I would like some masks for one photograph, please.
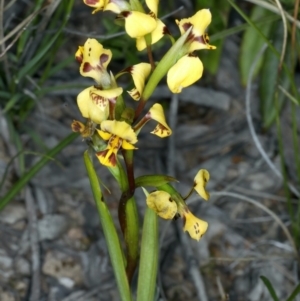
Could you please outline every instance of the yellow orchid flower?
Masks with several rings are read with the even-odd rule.
[[[135,100],[139,100],[141,96],[144,89],[145,83],[145,82],[151,71],[151,65],[147,63],[142,63],[135,65],[125,70],[131,74],[134,82],[135,88],[131,89],[133,90],[128,91],[129,95]]]
[[[166,122],[164,113],[163,108],[160,103],[155,103],[150,109],[147,115],[148,117],[158,122],[157,126],[155,128],[151,133],[156,135],[162,138],[170,136],[172,134],[172,130],[171,129]]]
[[[127,1],[123,0],[83,0],[84,3],[89,6],[94,8],[96,9],[92,11],[92,14],[94,14],[99,11],[102,10],[104,11],[109,10],[113,12],[118,14],[121,12],[125,10],[129,10],[130,9],[130,5]]]
[[[141,51],[147,47],[147,42],[146,44],[145,36],[149,34],[151,35],[151,44],[153,44],[160,40],[163,36],[166,30],[166,26],[162,21],[157,18],[159,0],[146,0],[146,4],[151,12],[148,14],[136,11],[126,11],[122,13],[122,14],[125,19],[125,29],[128,35],[133,38],[136,38],[136,46],[139,51]]]
[[[190,35],[191,39],[188,39],[190,44],[188,52],[192,52],[196,50],[205,49],[215,49],[216,47],[209,44],[209,37],[205,32],[210,23],[212,18],[211,13],[209,9],[203,9],[198,11],[195,15],[189,18],[185,18],[180,20],[181,21],[176,20],[176,22],[179,27],[181,34],[184,34],[191,26],[193,27]]]
[[[181,213],[184,223],[184,229],[182,230],[189,232],[190,236],[194,239],[198,240],[198,242],[203,235],[204,235],[207,230],[208,226],[207,222],[200,219],[195,216],[189,211],[187,207]]]
[[[107,1],[108,0],[83,0],[84,3],[88,6],[95,8],[96,9],[92,11],[92,14],[94,14],[99,11],[103,9]]]
[[[97,83],[103,87],[110,86],[110,77],[106,69],[112,57],[112,52],[108,49],[104,49],[102,45],[95,39],[87,39],[84,45],[79,47],[75,55],[76,60],[80,63],[80,74],[85,77],[90,77],[94,79]]]
[[[173,219],[176,214],[178,209],[177,206],[176,202],[172,200],[170,194],[164,191],[156,191],[149,194],[146,199],[146,202],[149,208],[150,208],[154,211],[161,217],[165,219]]]
[[[101,90],[93,86],[87,88],[80,93],[77,97],[77,104],[81,113],[83,117],[90,119],[97,124],[99,124],[103,121],[107,119],[109,115],[109,101],[115,102],[117,97],[122,94],[123,90],[121,87],[114,88],[109,90]]]
[[[208,180],[209,182],[210,176],[209,172],[205,169],[200,169],[198,173],[196,175],[194,179],[194,188],[199,195],[205,200],[207,201],[210,197],[209,193],[205,190]]]
[[[160,138],[164,138],[169,136],[173,133],[171,129],[166,122],[166,121],[162,105],[158,103],[157,103],[152,106],[148,112],[134,127],[134,131],[138,134],[146,123],[151,120],[154,120],[158,122],[157,126],[155,128],[151,133],[160,137]]]
[[[198,57],[191,54],[187,54],[178,60],[169,70],[167,74],[167,83],[170,90],[174,93],[181,93],[182,89],[191,85],[202,77],[203,71],[203,65],[201,61]]]
[[[101,123],[101,130],[96,129],[103,140],[107,140],[108,142],[107,148],[103,151],[97,152],[96,155],[99,159],[100,163],[106,166],[115,166],[117,162],[117,158],[116,158],[118,150],[121,148],[129,150],[130,149],[135,149],[134,145],[137,141],[137,137],[131,126],[124,121],[106,120]]]
[[[208,223],[198,218],[191,213],[186,204],[182,200],[182,203],[178,203],[172,199],[170,193],[163,191],[156,191],[147,195],[146,202],[149,208],[156,212],[159,216],[165,219],[172,219],[177,216],[181,216],[183,218],[183,222],[184,226],[183,230],[189,232],[191,238],[195,239],[199,241],[200,239],[205,233],[208,227]]]

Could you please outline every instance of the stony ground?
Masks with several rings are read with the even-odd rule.
[[[290,225],[281,179],[265,162],[250,134],[245,111],[245,89],[240,86],[237,63],[240,39],[236,35],[226,40],[218,73],[209,86],[204,86],[205,79],[179,95],[178,110],[176,110],[177,101],[162,83],[151,101],[163,101],[169,109],[169,122],[175,124],[173,138],[161,140],[144,131],[139,137],[139,149],[136,153],[136,174],[167,173],[179,179],[178,189],[183,195],[187,193],[199,168],[207,168],[212,175],[208,188],[212,196],[210,202],[204,202],[196,197],[191,198],[189,205],[197,216],[209,222],[208,233],[198,242],[193,241],[182,229],[182,221],[160,221],[160,237],[161,241],[158,286],[158,300],[191,301],[201,300],[260,301],[271,300],[259,276],[265,275],[276,288],[280,300],[284,300],[287,295],[298,282],[298,268],[293,247],[284,229]],[[43,301],[73,301],[120,300],[116,287],[102,231],[91,193],[83,162],[82,155],[87,146],[79,137],[37,175],[14,201],[9,204],[0,214],[0,301],[28,301],[30,295],[38,294]],[[27,123],[28,127],[36,131],[45,146],[52,147],[70,133],[70,125],[73,119],[80,119],[75,100],[80,88],[50,95],[42,99]],[[258,110],[259,104],[254,83],[251,96],[251,116],[257,136],[263,148],[275,167],[280,168],[275,131],[260,132],[261,120]],[[14,153],[13,145],[7,137],[5,118],[1,115],[0,148],[0,174],[1,176]],[[116,221],[119,192],[115,183],[107,171],[99,166],[98,171],[102,180],[113,194],[106,193],[106,199]],[[27,131],[22,136],[25,150],[43,152],[43,147],[37,148]],[[13,163],[8,170],[2,195],[15,182],[16,172]],[[75,63],[62,75],[61,80],[69,80],[78,71]],[[141,192],[137,191],[138,206],[141,219],[145,208],[145,201]],[[294,167],[291,153],[287,151],[286,160],[293,181]],[[283,113],[282,121],[284,126],[289,126],[289,116],[287,108]],[[39,159],[36,155],[26,155],[28,167]],[[85,38],[69,35],[69,40],[74,40],[74,47]],[[291,139],[286,135],[285,140],[286,149],[291,150]],[[33,279],[38,279],[40,286],[30,290]],[[75,75],[77,83],[81,80],[79,75]],[[81,13],[79,3],[75,9]]]

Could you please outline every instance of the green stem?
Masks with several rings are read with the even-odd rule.
[[[116,280],[120,295],[122,301],[132,301],[131,296],[129,284],[126,274],[123,254],[117,232],[115,227],[110,213],[105,202],[104,202],[97,175],[95,171],[91,160],[88,154],[88,150],[84,154],[84,161],[90,182],[95,202],[96,203],[100,219],[108,249]]]
[[[137,109],[135,113],[135,121],[142,111],[147,101],[153,93],[158,84],[168,71],[176,62],[180,58],[187,53],[188,47],[184,45],[189,34],[192,28],[191,26],[190,29],[185,32],[168,51],[157,65],[155,69],[151,75],[145,87],[142,95]]]
[[[120,187],[122,194],[119,204],[118,212],[121,229],[124,236],[125,243],[127,252],[126,261],[127,261],[126,268],[126,272],[129,283],[131,282],[133,275],[137,265],[139,253],[138,244],[139,246],[139,228],[138,215],[135,198],[133,197],[134,189],[130,188],[128,178],[129,178],[120,162],[118,161],[116,167],[110,167],[109,169],[112,174],[117,181]],[[130,178],[134,183],[132,160],[132,153],[127,155],[123,154],[126,159],[125,162],[129,163],[125,166],[132,166],[129,169],[128,174],[131,174]]]

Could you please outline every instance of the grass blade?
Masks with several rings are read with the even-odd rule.
[[[275,291],[270,281],[264,276],[260,276],[261,280],[263,281],[269,292],[274,301],[279,301],[279,300]]]
[[[72,133],[63,140],[55,147],[48,152],[47,152],[45,156],[38,161],[31,169],[20,178],[8,192],[1,200],[0,198],[0,210],[2,210],[20,191],[30,180],[35,174],[39,171],[56,155],[63,149],[73,141],[78,135],[79,134],[73,133]]]

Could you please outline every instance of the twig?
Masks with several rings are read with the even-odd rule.
[[[31,191],[29,187],[27,187],[25,193],[25,199],[28,218],[28,229],[30,242],[31,252],[31,267],[32,269],[31,288],[29,301],[40,301],[40,288],[41,284],[40,277],[40,255],[39,242],[37,224],[37,220],[36,209],[35,205]]]
[[[230,200],[239,199],[248,202],[261,209],[272,217],[278,224],[282,229],[290,243],[292,247],[296,258],[298,259],[298,253],[297,248],[293,239],[288,229],[278,216],[277,214],[276,214],[264,205],[253,199],[236,193],[222,191],[224,192],[214,192],[214,191],[209,194],[212,196],[224,196],[231,197],[227,199]]]
[[[193,254],[191,246],[191,242],[188,238],[186,234],[181,231],[180,229],[179,233],[182,246],[186,259],[188,263],[188,269],[194,283],[195,289],[196,289],[199,300],[204,301],[208,301],[204,283],[202,275],[199,269],[199,264]],[[168,174],[175,176],[176,171],[175,170],[176,155],[175,144],[175,134],[174,134],[176,126],[177,122],[178,109],[179,103],[179,99],[178,94],[173,94],[171,103],[170,107],[169,120],[169,125],[173,131],[173,135],[170,136],[168,140],[168,157],[167,168]]]
[[[279,15],[281,14],[278,8],[274,5],[268,2],[260,0],[243,0],[257,5],[258,5],[275,13]],[[299,29],[300,27],[300,21],[299,21],[295,18],[286,12],[284,12],[284,13],[286,17],[289,21],[294,22]]]
[[[286,17],[283,9],[281,4],[279,0],[274,0],[276,3],[282,19],[283,25],[283,41],[281,53],[279,64],[279,68],[278,66],[279,72],[281,70],[285,55],[287,43],[288,33]]]
[[[246,111],[246,115],[250,133],[255,144],[255,145],[263,158],[271,169],[279,178],[283,179],[283,177],[281,173],[270,159],[263,148],[256,134],[253,124],[251,114],[251,109],[250,104],[251,94],[252,82],[254,70],[258,61],[258,60],[262,55],[265,50],[266,50],[267,46],[265,43],[264,45],[259,52],[254,60],[254,61],[250,69],[249,75],[247,83],[245,102]],[[292,192],[298,197],[300,197],[300,194],[298,190],[289,182],[288,181],[288,185]]]
[[[187,235],[181,231],[179,231],[180,235],[180,240],[183,246],[185,257],[188,263],[188,269],[194,283],[197,292],[198,300],[203,301],[208,301],[208,299],[202,275],[199,268],[199,264],[193,253],[191,246],[191,242]]]
[[[169,125],[173,132],[173,133],[168,139],[168,144],[167,169],[167,173],[170,175],[175,176],[175,159],[176,155],[175,136],[174,132],[177,124],[177,116],[178,112],[179,100],[178,94],[174,94],[173,93],[172,98],[170,105],[169,118]]]

